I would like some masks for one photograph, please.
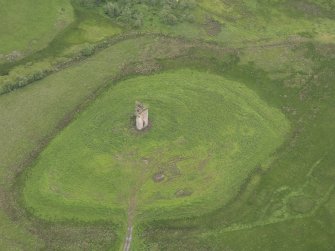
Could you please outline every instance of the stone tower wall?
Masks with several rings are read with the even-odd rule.
[[[136,127],[138,130],[142,130],[144,127],[144,122],[142,118],[140,117],[142,116],[137,116],[136,119]]]
[[[141,116],[144,124],[144,128],[147,127],[149,123],[148,118],[148,109],[146,109],[142,112]]]
[[[144,107],[144,106],[142,103],[138,102],[136,102],[135,107],[136,124],[136,128],[139,130],[141,130],[145,128],[149,125],[148,114],[148,108]]]

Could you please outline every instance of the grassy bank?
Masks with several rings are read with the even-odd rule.
[[[105,94],[90,107],[58,137],[54,140],[37,161],[28,176],[24,194],[26,206],[36,215],[46,219],[76,219],[86,221],[109,219],[123,222],[134,188],[137,192],[139,215],[148,219],[189,217],[211,211],[224,204],[236,194],[237,189],[254,168],[266,161],[269,156],[283,141],[288,125],[283,115],[261,102],[257,96],[242,85],[213,75],[185,70],[128,80],[120,83]],[[130,120],[135,100],[141,100],[150,104],[152,126],[148,132],[142,135],[135,132]],[[166,181],[156,185],[152,178],[157,172],[166,175]]]

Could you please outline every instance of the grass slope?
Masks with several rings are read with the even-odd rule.
[[[3,58],[0,57],[0,61],[6,57],[4,56],[16,51],[19,58],[25,55],[44,48],[55,36],[58,32],[64,29],[67,25],[73,21],[73,10],[69,0],[49,0],[51,1],[39,0],[30,1],[24,0],[15,0],[11,1],[1,0],[0,3],[0,29],[1,38],[0,43],[0,54]]]
[[[215,75],[187,70],[182,70],[174,72],[163,73],[148,77],[140,77],[121,82],[90,107],[56,138],[41,155],[28,175],[24,192],[25,203],[34,214],[45,219],[65,219],[74,218],[87,221],[101,219],[121,220],[126,213],[133,190],[138,191],[136,195],[139,213],[148,218],[175,218],[200,214],[216,208],[231,199],[250,172],[267,159],[270,155],[283,141],[284,136],[288,129],[288,123],[281,112],[270,107],[243,85]],[[143,134],[137,134],[129,120],[132,116],[134,100],[141,100],[150,104],[151,129]],[[156,173],[164,173],[166,180],[158,184],[153,181],[152,176]]]
[[[197,7],[193,11],[193,22],[184,22],[171,26],[167,25],[163,25],[157,20],[157,16],[149,12],[144,18],[144,25],[141,29],[149,31],[154,30],[190,38],[200,38],[225,44],[231,46],[239,46],[244,47],[246,41],[251,41],[255,44],[271,41],[276,42],[283,40],[291,39],[291,42],[308,38],[314,38],[324,42],[335,42],[334,31],[334,13],[335,5],[329,1],[287,0],[279,1],[251,0],[247,1],[237,0],[233,1],[229,0],[224,1],[220,0],[201,0],[197,1]]]
[[[205,0],[198,1],[200,8],[194,11],[195,22],[168,26],[159,25],[156,17],[148,13],[145,17],[143,31],[156,31],[188,37],[214,40],[239,49],[240,65],[232,67],[221,63],[221,55],[204,50],[201,59],[198,54],[191,57],[191,63],[183,60],[170,60],[168,64],[177,69],[189,64],[203,70],[213,70],[209,61],[213,60],[215,69],[232,80],[244,83],[268,103],[282,110],[289,119],[292,128],[291,135],[282,148],[274,154],[273,162],[261,166],[262,170],[253,174],[237,196],[226,206],[201,217],[184,218],[179,220],[156,220],[139,223],[135,226],[132,247],[136,250],[335,250],[335,232],[334,153],[335,132],[334,89],[335,56],[334,1],[314,0],[279,0],[221,1]],[[149,38],[122,42],[87,61],[21,90],[0,97],[0,250],[38,250],[42,248],[50,250],[93,250],[118,249],[124,230],[107,223],[83,224],[71,221],[59,223],[40,221],[33,217],[27,217],[26,213],[16,206],[17,197],[13,192],[16,182],[15,176],[25,167],[68,115],[107,79],[119,72],[123,63],[133,60],[144,60],[169,54],[173,58],[185,48],[177,43],[172,47],[166,41]],[[95,14],[96,10],[75,8],[76,21],[49,43],[52,38],[58,30],[50,23],[58,10],[57,4],[65,1],[0,1],[1,24],[9,24],[10,29],[21,30],[17,40],[13,32],[9,33],[6,25],[1,25],[2,37],[10,38],[5,44],[0,40],[1,49],[6,48],[0,57],[7,62],[6,55],[16,58],[42,48],[49,44],[45,49],[22,60],[0,66],[1,78],[18,79],[55,63],[62,57],[70,57],[73,52],[78,51],[103,38],[119,32],[119,28]],[[49,20],[32,26],[28,32],[22,32],[23,25],[14,27],[15,22],[22,25],[22,16],[30,25],[35,13]],[[34,33],[45,29],[47,38],[35,39]],[[52,12],[49,18],[43,15]],[[301,41],[311,41],[307,45]],[[66,15],[71,15],[66,8]]]
[[[1,230],[0,241],[1,249],[5,250],[25,247],[29,250],[35,250],[45,245],[51,249],[62,249],[68,245],[61,236],[66,236],[79,246],[85,244],[80,237],[85,235],[76,234],[77,229],[84,229],[78,226],[73,229],[71,223],[60,225],[41,225],[16,214],[18,208],[12,204],[8,194],[12,191],[15,178],[25,164],[32,160],[34,154],[42,147],[46,140],[66,122],[72,112],[77,109],[78,105],[90,99],[95,91],[105,85],[107,80],[120,73],[123,65],[131,62],[143,60],[151,60],[153,56],[158,58],[168,56],[172,50],[175,54],[176,46],[183,47],[174,40],[166,39],[153,40],[150,36],[123,41],[111,47],[83,62],[46,78],[27,87],[11,93],[0,98],[0,148],[0,225]],[[162,42],[168,50],[163,52],[157,49]],[[27,229],[34,229],[34,234],[30,233]],[[100,74],[92,74],[92,69],[96,73]]]
[[[320,250],[333,250],[335,246],[334,237],[334,168],[335,159],[333,154],[335,137],[334,96],[335,91],[333,81],[335,47],[330,44],[309,44],[296,45],[293,50],[288,46],[281,48],[250,48],[245,50],[239,65],[224,71],[225,76],[243,82],[269,103],[276,107],[280,107],[290,121],[292,128],[291,134],[284,145],[273,155],[273,162],[262,166],[260,171],[253,174],[246,185],[242,187],[240,193],[228,205],[201,217],[194,217],[173,221],[153,221],[137,225],[134,247],[137,250],[145,250],[149,247],[154,250]],[[175,67],[187,64],[187,60],[174,61]],[[271,56],[279,60],[269,60]],[[263,63],[267,59],[268,65]]]

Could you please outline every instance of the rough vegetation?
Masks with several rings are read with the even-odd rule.
[[[26,1],[0,1],[0,16],[3,38],[0,42],[0,119],[0,250],[121,250],[127,234],[127,227],[133,227],[130,249],[138,250],[335,250],[335,176],[334,169],[335,115],[334,104],[335,40],[334,2],[321,0],[254,0],[148,1],[47,0],[36,5]],[[135,100],[140,100],[150,105],[151,128],[143,133],[135,132],[131,118]],[[7,32],[20,26],[16,33]]]
[[[186,21],[192,22],[194,18],[191,12],[196,8],[196,1],[192,0],[182,0],[178,1],[174,0],[129,0],[125,1],[117,0],[76,0],[80,5],[86,7],[102,7],[105,14],[120,24],[127,27],[139,28],[142,27],[148,16],[150,20],[157,19],[163,24],[174,25]]]

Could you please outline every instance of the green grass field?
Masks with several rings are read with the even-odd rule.
[[[331,251],[335,249],[335,156],[335,88],[334,84],[335,60],[335,6],[332,1],[314,0],[268,0],[235,1],[200,0],[191,11],[192,18],[172,25],[161,23],[159,8],[153,12],[137,3],[133,6],[142,10],[127,13],[143,20],[143,25],[136,29],[105,15],[103,2],[86,0],[17,1],[0,1],[0,87],[17,83],[40,72],[51,71],[38,79],[0,96],[0,250],[124,250],[128,227],[133,226],[130,250],[251,250],[266,250]],[[147,131],[137,132],[134,128],[133,112],[136,99],[148,104],[151,126]],[[154,182],[155,174],[164,174],[163,182]]]
[[[203,214],[224,204],[235,195],[244,179],[259,165],[265,162],[276,148],[282,143],[289,128],[288,123],[281,112],[270,107],[240,83],[229,81],[214,75],[186,70],[136,78],[122,82],[107,92],[82,114],[65,130],[58,136],[40,156],[31,171],[27,175],[27,183],[24,189],[25,204],[38,216],[47,219],[77,219],[87,221],[102,219],[110,219],[121,220],[127,209],[131,196],[136,196],[139,214],[145,214],[146,218],[176,218]],[[135,100],[141,100],[149,104],[152,126],[149,131],[142,134],[137,133],[129,121],[132,115]],[[167,180],[158,184],[153,181],[153,174],[163,172]],[[183,195],[183,190],[191,192]],[[135,188],[136,195],[131,194]]]
[[[21,58],[37,50],[41,50],[49,44],[56,35],[59,32],[66,28],[73,20],[73,9],[69,1],[61,0],[42,1],[44,0],[34,1],[17,0],[9,1],[1,0],[0,3],[0,29],[1,38],[0,43],[0,63],[7,58],[9,58],[12,54],[13,60]]]
[[[120,65],[139,60],[151,60],[151,57],[167,57],[170,53],[154,50],[160,43],[165,43],[166,47],[172,50],[176,45],[173,40],[162,39],[155,41],[148,37],[136,39],[131,39],[120,43],[107,49],[86,61],[69,69],[53,75],[35,84],[28,86],[10,94],[1,96],[0,102],[1,112],[0,117],[1,138],[0,151],[1,201],[6,201],[1,208],[3,212],[0,216],[2,236],[0,248],[5,250],[9,248],[21,249],[26,246],[29,250],[35,250],[45,246],[52,249],[57,249],[77,245],[77,249],[83,248],[83,239],[90,239],[92,247],[99,248],[105,242],[96,236],[103,236],[109,233],[112,237],[115,229],[109,230],[110,226],[94,227],[96,234],[91,236],[80,234],[86,231],[85,226],[69,224],[45,226],[38,222],[31,222],[21,216],[19,222],[13,222],[11,219],[18,209],[15,200],[9,213],[5,205],[12,204],[8,198],[13,188],[17,173],[28,163],[32,161],[32,149],[37,152],[44,145],[46,140],[59,131],[73,113],[78,109],[78,105],[92,99],[92,94],[98,89],[106,85],[106,81],[110,81],[114,76],[120,73]],[[34,236],[27,231],[27,226],[35,230],[39,236]],[[91,74],[90,70],[96,65],[95,71],[101,74]],[[152,48],[150,56],[145,52],[146,48]],[[65,236],[71,236],[69,242],[63,240]],[[44,229],[40,233],[39,229]],[[92,225],[87,227],[91,229]],[[108,238],[106,238],[109,247]]]

